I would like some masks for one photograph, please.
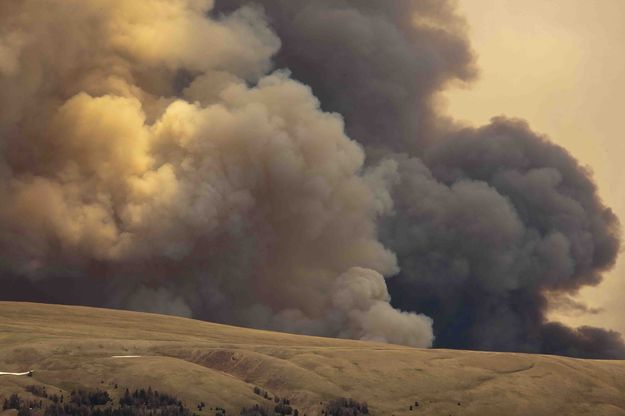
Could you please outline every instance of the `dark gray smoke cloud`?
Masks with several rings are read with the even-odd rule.
[[[293,76],[311,86],[326,108],[344,114],[350,136],[364,144],[370,160],[395,179],[392,195],[395,213],[381,220],[381,241],[397,254],[401,272],[389,281],[394,306],[424,313],[434,318],[435,345],[441,347],[539,352],[586,357],[624,358],[625,349],[618,333],[595,328],[570,329],[559,324],[546,322],[547,297],[557,298],[601,281],[601,273],[613,267],[619,248],[619,224],[614,214],[601,203],[589,172],[565,150],[530,130],[524,121],[496,117],[489,125],[476,129],[459,126],[436,111],[436,94],[452,82],[466,82],[475,75],[475,66],[463,20],[456,15],[453,1],[324,1],[270,0],[262,2],[283,44],[276,62],[293,70]],[[226,8],[248,2],[225,0],[218,3]]]
[[[566,152],[530,130],[522,121],[500,118],[479,129],[461,127],[437,109],[437,94],[451,83],[471,81],[477,73],[463,18],[457,15],[453,0],[176,0],[133,2],[122,0],[70,0],[42,9],[36,0],[0,4],[0,242],[0,298],[98,305],[162,312],[294,332],[394,342],[409,345],[554,353],[584,357],[625,358],[625,347],[617,333],[595,328],[573,329],[545,321],[550,299],[567,297],[583,286],[596,284],[615,261],[619,245],[618,220],[600,201],[589,173]]]
[[[312,1],[271,0],[255,2],[264,6],[271,24],[283,43],[276,59],[276,66],[292,69],[295,78],[311,86],[325,109],[338,112],[346,118],[349,136],[367,145],[370,153],[378,147],[387,150],[416,152],[428,141],[440,134],[441,124],[447,124],[450,120],[441,120],[433,104],[434,94],[452,80],[468,81],[477,75],[473,55],[465,33],[466,23],[456,12],[454,1],[376,0],[328,0]],[[231,11],[245,4],[255,3],[249,0],[218,0],[217,11]]]
[[[439,345],[480,349],[552,352],[559,333],[545,325],[546,294],[572,292],[583,286],[597,284],[601,279],[601,272],[611,267],[618,252],[618,230],[615,216],[600,203],[587,173],[565,151],[533,133],[520,121],[496,119],[486,127],[461,131],[425,152],[423,162],[414,158],[398,159],[402,180],[394,195],[396,215],[385,220],[384,240],[398,255],[402,271],[392,284],[396,304],[406,307],[413,304],[433,316]],[[570,351],[579,351],[581,356],[615,356],[599,348],[603,343],[581,342],[586,338],[601,334],[600,330],[579,335],[567,331],[567,342],[580,341],[581,346],[570,345]],[[603,334],[608,339],[617,334]]]

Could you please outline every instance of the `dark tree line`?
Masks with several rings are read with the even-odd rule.
[[[107,391],[101,390],[90,391],[84,390],[74,390],[66,401],[62,396],[47,393],[45,386],[26,386],[26,391],[45,400],[25,400],[15,393],[4,400],[2,410],[14,409],[18,410],[18,416],[199,416],[187,408],[176,396],[150,389],[137,389],[133,391],[126,389],[124,393],[119,399],[116,406]],[[267,400],[265,404],[241,409],[239,416],[305,416],[301,411],[292,405],[289,399],[276,397],[270,398],[267,392],[257,387],[253,391]],[[342,398],[331,401],[322,408],[322,415],[329,416],[354,416],[369,415],[368,404]],[[209,409],[217,416],[226,416],[226,409],[217,406]],[[197,407],[201,413],[207,406],[203,401]]]
[[[65,403],[56,395],[44,395],[43,389],[26,388],[28,391],[41,397],[47,398],[49,402],[25,400],[15,393],[3,401],[3,410],[16,409],[19,416],[32,416],[34,410],[37,415],[48,416],[195,416],[192,412],[185,408],[180,400],[173,396],[155,391],[141,389],[131,393],[127,390],[119,401],[119,407],[112,407],[112,400],[107,392],[102,390],[90,391],[78,390],[71,393],[70,400]]]
[[[325,407],[322,412],[323,415],[332,416],[354,416],[369,415],[368,406],[366,402],[359,402],[352,399],[340,398],[332,401],[328,403]]]
[[[3,403],[2,410],[14,409],[18,410],[18,416],[31,416],[31,409],[44,409],[44,404],[42,400],[25,400],[20,397],[16,394],[12,394],[8,399],[4,399]]]
[[[105,405],[110,402],[112,402],[112,400],[107,392],[99,389],[92,392],[81,390],[71,392],[70,403],[74,404],[78,406],[96,406]]]
[[[138,389],[131,393],[128,389],[125,390],[124,395],[120,398],[119,403],[121,406],[140,407],[145,407],[149,409],[155,409],[165,407],[184,407],[180,400],[173,396],[153,390],[150,388],[146,389]]]

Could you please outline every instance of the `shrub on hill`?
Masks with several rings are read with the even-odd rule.
[[[143,389],[138,389],[131,393],[127,388],[124,394],[120,399],[118,403],[122,406],[141,407],[146,407],[150,409],[162,407],[173,406],[182,407],[182,402],[175,397],[165,393],[161,393],[156,390],[152,390],[150,386],[147,390]]]
[[[9,398],[4,400],[3,403],[2,410],[6,410],[13,409],[17,410],[23,414],[30,413],[30,409],[39,409],[43,408],[43,401],[39,400],[40,401],[25,400],[20,397],[16,394],[12,394]]]
[[[45,386],[30,385],[25,388],[27,392],[29,392],[35,396],[43,398],[48,398],[48,395]]]
[[[80,390],[77,391],[72,391],[70,398],[70,403],[77,405],[90,406],[95,406],[104,405],[111,401],[112,401],[107,391],[98,390],[91,392]]]
[[[253,406],[255,407],[249,408],[244,408],[240,411],[239,415],[242,416],[274,416],[274,412],[269,409],[265,407],[262,407],[258,405]]]
[[[332,416],[354,416],[369,415],[368,406],[366,402],[359,402],[352,399],[340,398],[332,401],[328,403],[325,407],[322,412],[323,415]]]

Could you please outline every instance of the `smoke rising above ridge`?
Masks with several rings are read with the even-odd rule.
[[[364,154],[361,147],[345,135],[341,116],[322,112],[309,88],[291,79],[286,71],[270,72],[271,60],[280,44],[259,7],[243,7],[220,18],[208,18],[211,1],[55,2],[43,9],[40,2],[28,1],[3,6],[2,26],[21,39],[3,50],[3,68],[1,106],[11,110],[2,114],[2,205],[0,209],[0,241],[4,279],[22,281],[20,293],[4,295],[28,299],[29,287],[57,286],[43,292],[57,301],[85,303],[179,314],[255,326],[332,336],[344,336],[429,346],[432,341],[430,318],[391,309],[383,276],[397,272],[396,257],[376,240],[376,218],[391,208],[384,180],[378,178],[375,169],[363,172]],[[57,27],[59,21],[67,21],[61,32]]]
[[[618,333],[596,328],[573,329],[546,321],[547,299],[572,294],[585,285],[596,285],[619,253],[619,224],[613,213],[601,203],[589,173],[562,148],[533,132],[523,121],[500,117],[477,129],[459,125],[437,109],[437,93],[453,82],[469,82],[477,73],[463,19],[456,14],[453,1],[304,0],[154,0],[142,2],[92,0],[42,3],[30,1],[0,5],[0,192],[0,276],[9,288],[0,298],[91,304],[161,312],[293,332],[393,342],[407,345],[552,353],[584,357],[625,358],[625,349]]]
[[[617,333],[598,329],[571,329],[546,321],[547,297],[569,294],[586,285],[599,284],[602,272],[611,268],[618,253],[620,232],[617,217],[601,203],[589,173],[564,150],[531,131],[523,121],[499,117],[478,130],[458,125],[437,110],[436,94],[450,83],[470,81],[475,74],[475,66],[462,19],[455,14],[453,2],[401,1],[391,3],[376,1],[306,2],[276,0],[263,3],[283,44],[276,60],[293,70],[294,76],[312,87],[327,109],[344,114],[349,135],[364,145],[370,161],[396,173],[392,187],[393,213],[380,219],[380,240],[397,254],[401,272],[388,281],[393,304],[407,310],[417,310],[433,317],[437,347],[543,352],[588,357],[623,357],[625,350]]]

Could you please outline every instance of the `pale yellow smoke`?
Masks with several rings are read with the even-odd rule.
[[[111,0],[25,1],[0,4],[0,193],[0,243],[2,271],[35,280],[66,275],[113,279],[118,287],[110,305],[211,317],[217,309],[226,320],[299,332],[372,339],[422,346],[432,345],[431,320],[392,309],[382,276],[397,272],[396,258],[377,241],[375,219],[392,208],[386,189],[396,176],[393,166],[363,173],[364,152],[346,136],[340,115],[324,113],[309,88],[290,79],[286,71],[267,74],[280,43],[267,26],[261,10],[247,7],[225,17],[208,18],[213,2],[204,0]],[[378,287],[374,292],[362,291],[363,284]],[[361,297],[351,308],[347,300]]]

